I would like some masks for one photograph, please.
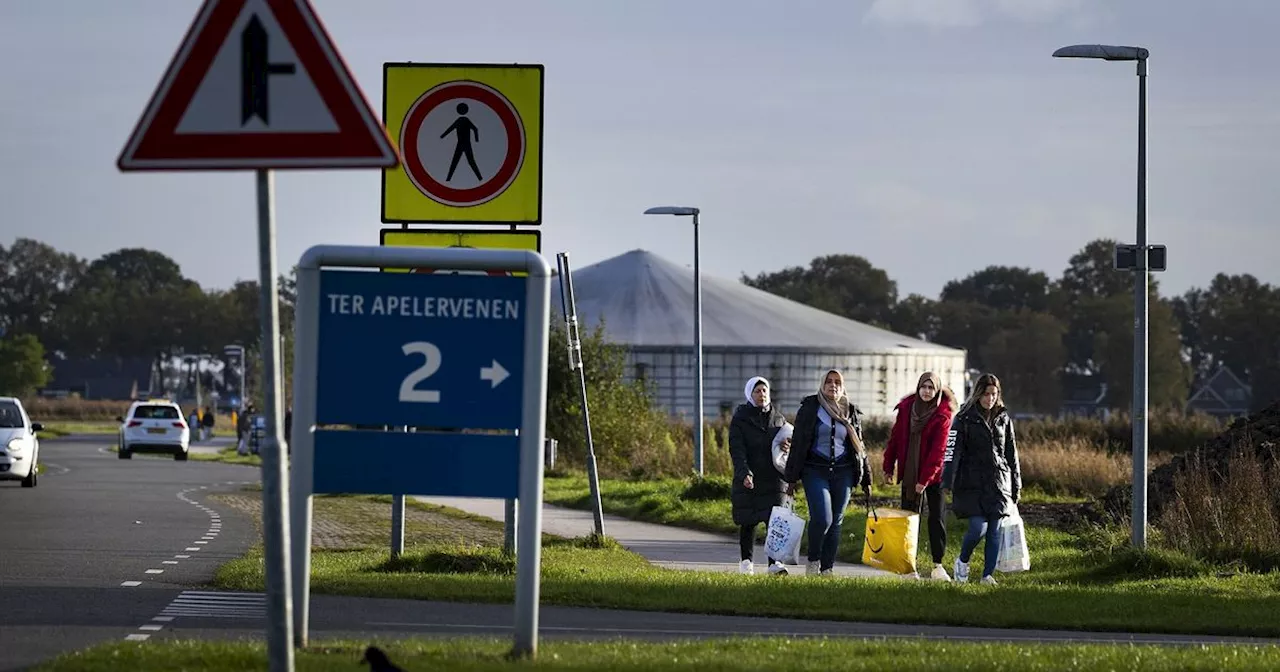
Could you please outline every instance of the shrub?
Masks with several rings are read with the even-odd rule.
[[[1230,458],[1226,473],[1217,473],[1201,455],[1190,456],[1175,473],[1173,497],[1162,510],[1157,523],[1170,547],[1215,562],[1238,562],[1252,569],[1265,571],[1280,567],[1280,471],[1274,451],[1258,452],[1243,444]]]
[[[730,477],[720,476],[707,476],[699,477],[695,475],[688,478],[688,483],[681,495],[681,499],[689,501],[710,501],[731,498],[732,484]]]

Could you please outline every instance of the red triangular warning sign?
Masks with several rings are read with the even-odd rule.
[[[387,133],[374,114],[307,0],[206,0],[179,48],[119,158],[119,170],[171,170],[395,167],[400,159]]]

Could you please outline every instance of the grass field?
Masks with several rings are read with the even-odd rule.
[[[949,625],[1268,636],[1280,636],[1280,624],[1273,616],[1280,592],[1280,573],[1219,575],[1216,569],[1177,556],[1134,553],[1108,546],[1115,540],[1100,533],[1088,539],[1048,527],[1030,527],[1033,571],[1001,577],[1000,587],[900,580],[754,576],[659,569],[615,544],[545,537],[542,574],[542,602],[549,604],[662,611]],[[394,562],[389,556],[389,498],[317,497],[312,584],[315,593],[494,603],[510,602],[514,596],[514,561],[501,550],[501,524],[422,505],[411,506],[406,527],[406,553]],[[254,548],[246,557],[229,562],[218,571],[214,585],[227,590],[263,590],[262,551]],[[846,545],[861,546],[862,517],[851,514]],[[244,495],[245,512],[256,513],[257,496]],[[356,521],[364,521],[361,536],[351,537]],[[442,520],[466,520],[465,530]],[[333,534],[346,540],[335,544]]]
[[[902,669],[940,672],[955,670],[1139,670],[1155,672],[1213,670],[1273,670],[1280,665],[1280,648],[1241,646],[1184,647],[1069,645],[1026,646],[1022,645],[907,641],[863,641],[787,638],[740,639],[657,643],[629,641],[579,642],[542,641],[535,660],[508,661],[509,639],[426,639],[378,642],[396,664],[411,671],[446,670],[465,672],[495,672],[511,670],[575,670],[641,672],[656,671],[732,672],[750,670],[785,670],[789,672]],[[263,643],[236,642],[157,641],[144,643],[118,642],[61,657],[35,669],[41,672],[142,672],[157,671],[216,672],[266,669],[267,657]],[[367,642],[329,641],[315,643],[295,656],[298,671],[317,672],[357,670]]]

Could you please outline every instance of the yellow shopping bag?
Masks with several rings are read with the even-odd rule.
[[[916,559],[919,518],[919,513],[899,509],[871,508],[867,518],[862,561],[865,565],[899,574],[908,574],[916,571]]]

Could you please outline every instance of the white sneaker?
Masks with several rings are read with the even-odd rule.
[[[820,570],[820,565],[819,561],[809,561],[806,566],[806,575],[818,575]]]
[[[953,567],[954,579],[957,582],[964,583],[968,581],[969,568],[968,563],[961,562],[957,557]]]
[[[918,571],[914,571],[907,574],[903,575],[905,579],[916,580],[920,579],[920,575],[919,575]]]
[[[930,575],[930,579],[936,580],[950,582],[951,578],[947,573],[941,563],[936,564]]]
[[[785,566],[781,563],[776,563],[768,566],[767,570],[768,574],[773,575],[785,576],[789,573]]]
[[[821,569],[820,576],[831,578],[834,578],[835,576],[833,568],[830,568],[822,570]]]
[[[982,578],[980,582],[983,586],[984,585],[994,586],[999,585],[992,575],[987,575]]]
[[[754,566],[752,560],[748,559],[745,559],[740,562],[739,569],[739,574],[754,575]]]

